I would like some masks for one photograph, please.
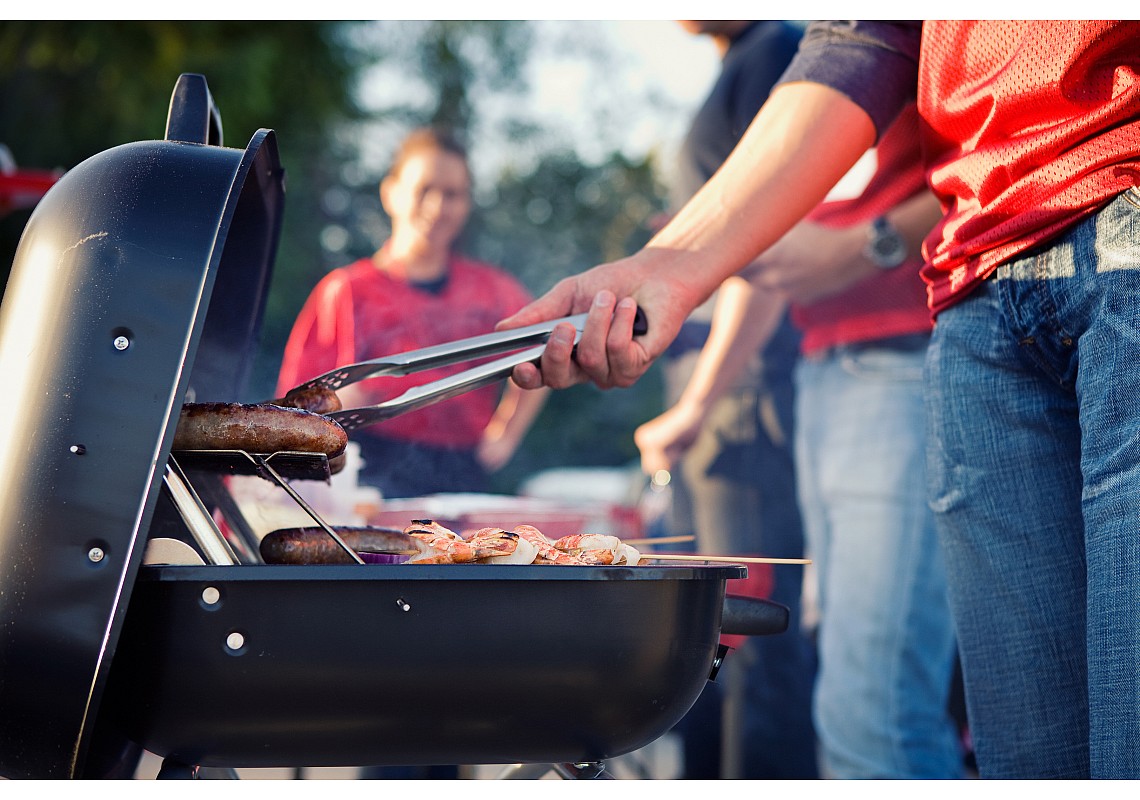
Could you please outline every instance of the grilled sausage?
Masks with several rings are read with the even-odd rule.
[[[289,451],[337,456],[344,452],[348,440],[347,435],[339,424],[319,414],[297,408],[290,408],[267,404],[248,404],[209,402],[183,404],[173,443],[173,450],[236,450],[262,454]]]
[[[343,549],[320,527],[305,527],[274,530],[262,538],[259,547],[263,560],[269,564],[346,564],[355,563]],[[331,526],[348,547],[358,552],[371,553],[396,553],[401,554],[426,552],[431,549],[425,544],[398,529],[375,527]]]

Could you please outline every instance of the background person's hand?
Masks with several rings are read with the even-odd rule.
[[[642,472],[651,477],[662,470],[671,471],[698,436],[702,425],[702,417],[699,410],[688,404],[678,403],[661,414],[638,427],[633,436],[640,453]]]
[[[803,221],[786,234],[741,273],[759,288],[778,292],[792,302],[806,305],[840,293],[856,283],[876,273],[877,268],[861,255],[867,237],[863,226],[834,228]]]

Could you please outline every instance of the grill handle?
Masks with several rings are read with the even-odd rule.
[[[204,76],[199,74],[184,73],[179,77],[172,94],[168,115],[165,137],[168,141],[184,142],[217,146],[222,146],[222,126],[220,114],[215,104]]]
[[[723,603],[721,627],[722,634],[754,636],[759,635],[769,635],[783,633],[788,629],[790,613],[788,607],[767,599],[737,595],[726,594]]]

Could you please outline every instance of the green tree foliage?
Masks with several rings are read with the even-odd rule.
[[[306,280],[312,264],[320,262],[318,199],[325,186],[337,181],[344,154],[337,151],[334,130],[360,117],[354,100],[356,75],[370,63],[364,51],[351,47],[351,23],[172,21],[108,22],[11,21],[0,23],[0,136],[21,166],[68,169],[94,154],[126,142],[162,138],[171,94],[180,73],[203,73],[222,117],[224,145],[243,149],[259,127],[276,130],[287,177],[287,199],[274,281],[286,285]],[[26,218],[26,212],[3,219],[3,277],[7,272]]]

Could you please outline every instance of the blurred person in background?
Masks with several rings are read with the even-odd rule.
[[[495,321],[525,305],[531,296],[520,282],[500,268],[464,257],[454,249],[471,210],[471,177],[465,148],[451,132],[423,127],[408,134],[396,153],[390,171],[380,184],[380,199],[391,220],[391,237],[370,257],[332,271],[316,285],[300,312],[287,342],[277,384],[279,396],[300,383],[340,366],[492,332]],[[361,447],[360,483],[377,487],[385,498],[413,497],[442,492],[487,492],[490,474],[510,461],[545,402],[546,392],[524,392],[508,381],[505,387],[484,387],[358,431],[352,437]],[[345,409],[373,405],[395,397],[409,388],[459,372],[471,364],[460,364],[401,377],[379,378],[348,386],[338,392]]]
[[[793,411],[792,375],[800,337],[781,310],[766,341],[752,351],[733,382],[708,410],[693,441],[669,461],[658,458],[660,430],[654,421],[640,427],[635,434],[645,471],[652,477],[668,472],[672,503],[669,534],[695,535],[696,549],[703,553],[802,558],[803,535],[796,497],[791,438]],[[749,565],[749,579],[733,586],[733,593],[763,596],[790,608],[789,632],[771,637],[733,637],[726,642],[737,648],[718,681],[709,683],[693,710],[676,728],[684,742],[686,778],[815,778],[817,774],[810,709],[814,662],[811,642],[801,628],[802,565]],[[679,20],[689,34],[707,36],[722,57],[718,76],[692,121],[681,147],[673,206],[678,209],[707,181],[731,152],[795,53],[803,28],[786,21]],[[696,357],[710,332],[712,298],[686,320],[665,361],[666,405],[672,405],[691,374]]]
[[[820,206],[741,274],[728,279],[719,289],[712,334],[678,403],[648,425],[656,450],[644,453],[652,465],[673,460],[704,433],[702,426],[757,347],[763,345],[790,297],[792,319],[803,333],[802,358],[796,367],[795,462],[799,500],[818,593],[818,666],[813,707],[823,777],[846,779],[943,779],[963,777],[964,762],[959,729],[949,702],[956,657],[943,562],[926,498],[922,367],[932,327],[919,271],[921,242],[941,216],[938,203],[926,187],[921,159],[917,111],[912,103]],[[777,292],[763,288],[766,269],[795,274],[795,283],[784,283]]]

